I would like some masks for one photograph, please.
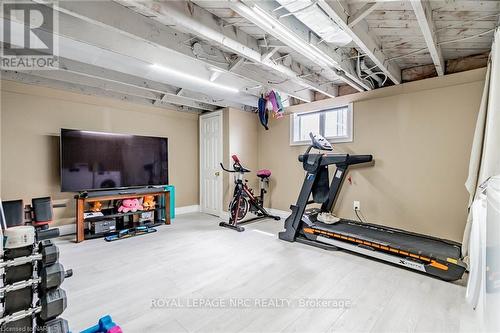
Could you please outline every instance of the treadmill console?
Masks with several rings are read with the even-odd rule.
[[[318,134],[315,134],[312,132],[309,133],[312,142],[312,146],[316,149],[321,150],[332,151],[333,149],[332,145],[322,136]]]

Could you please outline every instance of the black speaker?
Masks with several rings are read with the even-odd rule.
[[[40,198],[32,198],[33,220],[34,224],[41,224],[51,222],[53,218],[52,205],[51,197],[44,197]]]
[[[22,200],[13,200],[9,201],[3,201],[2,204],[6,221],[7,228],[17,226],[24,225],[24,208]]]

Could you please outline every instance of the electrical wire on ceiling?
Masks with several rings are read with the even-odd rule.
[[[227,57],[222,52],[222,56],[226,59],[226,61],[222,61],[210,58],[211,55],[206,52],[201,44],[202,43],[195,42],[190,45],[191,52],[192,52],[195,57],[196,58],[203,61],[206,61],[227,66],[231,65],[227,62]],[[199,54],[204,52],[204,55]],[[197,44],[198,46],[198,51],[197,48]]]
[[[203,61],[206,61],[219,64],[224,65],[230,65],[226,62],[220,61],[212,59],[206,57],[198,56],[200,55],[195,55],[196,58]]]
[[[285,83],[291,80],[289,79],[285,79],[282,81],[278,82],[274,82],[269,80],[268,81],[267,80],[268,84],[277,85]]]
[[[384,75],[384,79],[382,83],[379,84],[380,87],[384,86],[387,81],[388,77],[389,76],[385,73],[381,71],[370,73],[365,74],[367,75],[363,75],[361,71],[361,60],[360,60],[362,56],[366,56],[364,54],[360,54],[358,50],[358,55],[356,56],[351,57],[348,59],[357,59],[356,61],[357,65],[356,67],[357,73],[359,78],[367,82],[372,88],[373,89],[375,88],[375,84],[372,78],[373,76],[380,75]],[[371,67],[364,70],[366,72],[368,72],[378,67],[377,65]]]
[[[436,29],[435,32],[437,32],[443,30],[450,29],[462,26],[469,23],[472,23],[479,20],[492,17],[496,17],[500,16],[500,13],[496,13],[498,14],[492,14],[479,17],[472,19],[467,21],[461,22],[443,27]]]
[[[428,48],[426,47],[424,48],[423,48],[409,52],[409,53],[397,56],[391,57],[386,59],[386,61],[390,61],[406,57],[412,55],[417,54],[423,51],[428,50]]]
[[[375,65],[369,68],[367,69],[370,71],[374,69],[380,67],[377,65]]]
[[[385,77],[381,85],[382,87],[385,84],[388,78],[387,74],[386,74],[383,72],[373,72],[373,73],[366,75],[365,78],[374,76],[375,75],[384,75]]]
[[[368,84],[371,88],[372,89],[374,89],[374,85],[372,81],[370,80],[368,80],[364,77],[363,76],[361,72],[361,67],[360,56],[354,58],[356,58],[356,68],[357,76],[362,80]],[[358,54],[359,55],[359,51]]]
[[[347,59],[356,59],[366,56],[366,54],[359,54],[359,53],[358,51],[358,55],[346,58]]]
[[[441,42],[437,43],[438,46],[459,42],[475,38],[481,37],[494,31],[497,28],[493,28],[474,35],[455,39]],[[405,54],[393,57],[386,59],[386,61],[390,61],[406,57],[412,55],[428,50],[428,48],[426,47]]]
[[[438,45],[443,45],[452,43],[459,42],[475,38],[479,37],[483,37],[485,35],[495,31],[496,28],[494,28],[474,35],[456,39],[445,41],[438,43]]]
[[[233,23],[227,23],[222,25],[223,29],[224,28],[236,25],[241,23],[245,23],[247,21],[244,19],[240,19],[242,20],[231,22]]]
[[[315,73],[308,73],[304,74],[298,75],[299,78],[302,78],[307,77],[313,75],[315,75]]]

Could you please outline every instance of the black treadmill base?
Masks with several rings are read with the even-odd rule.
[[[326,250],[333,251],[337,251],[341,250],[339,247],[332,245],[321,243],[317,241],[311,240],[310,240],[301,236],[297,237],[295,241],[308,245],[320,248]]]

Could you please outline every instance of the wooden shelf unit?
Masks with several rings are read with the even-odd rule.
[[[170,191],[158,191],[158,192],[135,194],[127,194],[105,195],[86,198],[79,195],[75,196],[76,202],[76,242],[78,243],[85,240],[85,223],[108,218],[115,218],[121,216],[140,214],[144,212],[164,210],[164,224],[171,225],[171,216],[170,197]],[[159,198],[163,197],[164,201],[164,206],[149,210],[139,211],[131,213],[115,214],[105,215],[98,218],[91,218],[85,219],[84,216],[86,204],[99,201],[107,201],[140,198],[147,196],[154,196],[158,205]]]

